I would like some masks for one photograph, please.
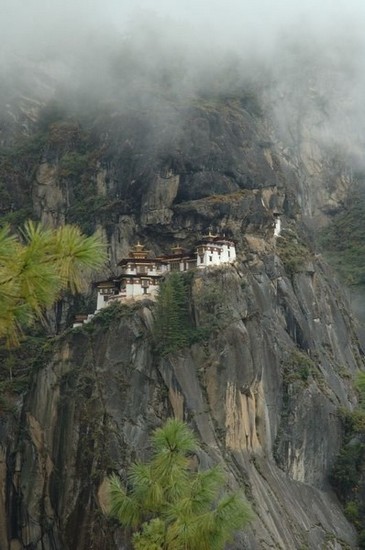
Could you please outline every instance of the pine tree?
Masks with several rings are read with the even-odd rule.
[[[133,529],[133,546],[135,550],[222,550],[227,541],[231,539],[235,531],[244,528],[253,516],[249,505],[242,495],[236,492],[222,494],[225,478],[220,468],[216,467],[205,471],[194,472],[191,468],[191,455],[198,450],[198,444],[191,430],[184,423],[170,418],[162,428],[156,430],[152,437],[153,455],[149,463],[137,463],[133,465],[128,477],[128,490],[125,489],[120,479],[115,474],[109,479],[110,497],[110,512],[122,525]]]
[[[48,229],[29,221],[25,225],[18,235],[11,234],[10,229],[6,226],[0,229],[0,338],[5,340],[9,346],[18,344],[23,327],[30,325],[37,318],[41,317],[45,309],[53,304],[60,296],[62,292],[67,289],[74,293],[81,291],[87,271],[99,268],[104,264],[106,257],[105,248],[101,239],[98,235],[87,237],[83,235],[78,227],[67,225],[54,230]]]
[[[154,330],[156,344],[158,351],[164,355],[177,350],[189,344],[190,334],[191,330],[188,310],[187,291],[183,277],[178,273],[172,273],[167,278],[160,286],[159,295],[157,301]]]

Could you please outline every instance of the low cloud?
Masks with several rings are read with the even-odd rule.
[[[294,120],[305,119],[314,136],[330,144],[341,143],[344,132],[353,137],[350,149],[357,150],[360,157],[365,125],[362,104],[365,91],[365,42],[364,38],[365,4],[359,0],[327,0],[298,3],[286,0],[226,1],[187,0],[183,3],[160,0],[150,1],[102,0],[2,0],[3,7],[0,28],[2,38],[0,91],[5,98],[6,94],[33,94],[46,97],[52,93],[70,92],[102,101],[115,101],[122,108],[131,101],[139,103],[164,101],[167,97],[178,100],[196,95],[239,94],[242,88],[253,87],[260,92],[272,108],[284,138],[293,139]]]

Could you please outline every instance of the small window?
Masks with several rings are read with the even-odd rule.
[[[210,263],[211,262],[213,258],[212,257],[210,254],[209,259]]]
[[[143,294],[147,294],[148,289],[145,285],[143,288]]]
[[[228,251],[228,257],[230,257],[230,251]]]
[[[104,298],[104,302],[107,302],[109,300],[109,296],[105,295]]]
[[[200,257],[200,263],[203,263],[204,261],[204,257],[202,254]]]

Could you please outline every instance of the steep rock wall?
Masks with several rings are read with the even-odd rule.
[[[123,473],[133,459],[148,457],[148,435],[171,414],[186,419],[198,433],[204,448],[199,458],[203,467],[221,461],[234,486],[244,486],[253,503],[258,518],[246,534],[240,535],[233,548],[356,548],[355,536],[326,480],[343,438],[337,411],[340,406],[351,407],[356,402],[350,381],[361,362],[352,320],[333,277],[308,248],[306,252],[298,244],[303,236],[300,206],[309,191],[303,166],[275,141],[272,127],[261,117],[248,113],[238,100],[214,104],[205,103],[144,113],[108,111],[82,123],[51,117],[40,140],[12,165],[6,161],[2,170],[7,191],[13,197],[17,208],[29,207],[43,221],[56,225],[65,221],[79,222],[88,231],[100,226],[108,239],[111,261],[108,275],[139,237],[157,254],[177,241],[188,248],[209,227],[227,233],[236,239],[239,256],[237,265],[196,273],[191,288],[192,320],[199,327],[219,311],[210,338],[172,356],[157,357],[152,344],[153,305],[149,303],[123,310],[114,320],[101,317],[80,331],[71,331],[57,341],[53,359],[35,375],[28,395],[17,403],[18,421],[3,419],[0,472],[5,488],[1,495],[1,544],[4,548],[69,549],[128,548],[128,537],[102,515],[106,475],[114,469]],[[281,210],[286,246],[280,247],[273,237],[273,210]],[[211,309],[211,296],[219,301],[219,310]],[[3,211],[12,214],[12,205],[7,198]]]
[[[232,548],[335,548],[356,547],[354,534],[327,482],[327,476],[341,443],[341,425],[337,413],[338,406],[350,406],[355,400],[348,379],[357,369],[360,361],[351,324],[343,303],[326,281],[320,260],[289,281],[277,256],[275,273],[270,272],[275,247],[266,244],[264,254],[247,243],[246,253],[256,257],[233,266],[213,268],[196,274],[192,284],[193,309],[197,324],[209,313],[202,297],[206,287],[220,291],[222,316],[208,340],[161,359],[153,350],[153,304],[147,302],[122,308],[111,320],[101,316],[83,329],[72,330],[58,340],[52,362],[35,377],[32,388],[24,403],[22,431],[8,450],[7,460],[11,472],[10,506],[16,514],[12,536],[23,547],[54,549],[129,548],[125,535],[101,514],[105,476],[114,469],[124,474],[132,459],[148,457],[148,437],[152,429],[172,414],[185,420],[197,431],[203,450],[199,458],[202,467],[220,462],[228,473],[233,486],[244,486],[254,506],[257,518],[247,533],[240,535]],[[301,373],[306,360],[310,365],[310,372]]]

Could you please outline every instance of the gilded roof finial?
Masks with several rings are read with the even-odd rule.
[[[131,251],[131,257],[137,259],[143,259],[147,257],[149,252],[145,250],[145,246],[138,241],[139,242],[135,245]]]

